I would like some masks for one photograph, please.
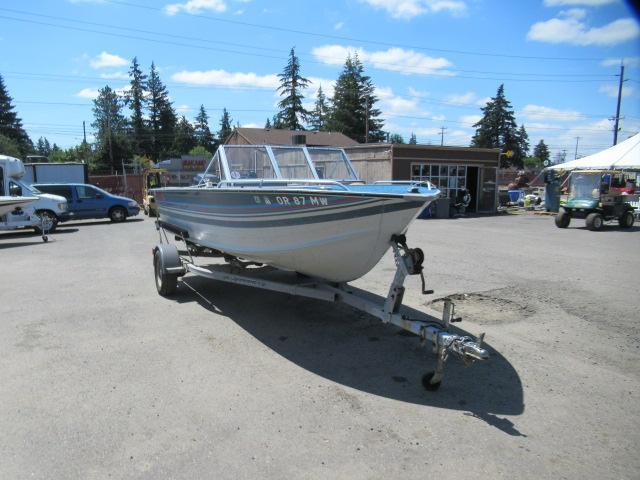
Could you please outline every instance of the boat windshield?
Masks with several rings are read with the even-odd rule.
[[[229,176],[231,180],[248,179],[270,179],[277,178],[271,163],[268,152],[265,147],[240,148],[232,148],[224,147],[224,154]],[[216,168],[216,159],[215,156],[212,168]],[[216,174],[212,170],[207,173]],[[216,152],[217,158],[220,152]]]
[[[572,173],[571,178],[569,198],[571,200],[587,200],[598,199],[600,195],[601,183],[601,174],[599,173]]]
[[[357,181],[358,178],[345,152],[341,148],[294,146],[245,145],[223,145],[217,151],[205,173],[217,175],[223,180],[231,181],[238,180],[308,180]]]
[[[314,176],[304,151],[302,148],[286,148],[272,147],[272,150],[279,169],[281,178],[286,179],[313,179]]]
[[[358,179],[350,165],[343,150],[320,148],[310,148],[308,150],[316,170],[317,174],[320,179],[330,179],[348,181],[354,181]]]

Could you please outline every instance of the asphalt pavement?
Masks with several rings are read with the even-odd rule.
[[[422,297],[418,278],[410,277],[404,303],[417,310],[442,308],[441,298],[452,296],[463,319],[458,328],[473,335],[485,332],[492,359],[468,368],[451,359],[440,390],[427,393],[420,384],[423,373],[434,368],[435,357],[412,336],[351,308],[187,276],[173,299],[158,296],[153,279],[152,248],[158,240],[153,222],[141,216],[118,225],[100,221],[65,224],[47,242],[27,233],[0,233],[0,479],[26,479],[395,478],[637,479],[640,471],[640,297],[640,227],[625,231],[613,226],[594,233],[577,224],[563,230],[555,228],[552,217],[525,215],[415,221],[408,234],[408,242],[425,250],[427,283],[436,294]],[[389,253],[374,270],[354,284],[383,297],[394,274],[393,259]]]

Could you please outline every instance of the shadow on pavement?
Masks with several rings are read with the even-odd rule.
[[[511,421],[497,415],[520,415],[524,410],[522,383],[517,372],[505,357],[487,345],[491,357],[489,361],[466,368],[455,357],[448,360],[443,384],[437,392],[426,392],[421,385],[422,375],[435,367],[435,357],[431,352],[430,345],[422,347],[417,337],[391,325],[384,325],[375,318],[347,306],[214,281],[188,275],[179,285],[175,298],[179,303],[195,301],[212,312],[229,317],[251,335],[280,355],[303,368],[330,380],[356,389],[396,400],[433,407],[464,411],[511,435],[522,435]],[[420,312],[408,308],[409,315],[419,319]],[[451,329],[455,332],[465,334],[461,329]]]
[[[122,222],[113,222],[109,219],[103,220],[94,220],[96,221],[88,220],[75,220],[61,224],[57,228],[64,228],[69,226],[78,227],[89,227],[98,225],[113,224],[115,225],[120,224],[134,223],[139,222],[143,222],[145,218],[130,218]]]

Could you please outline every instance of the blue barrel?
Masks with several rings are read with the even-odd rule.
[[[523,192],[523,190],[519,189],[515,190],[509,190],[508,192],[509,198],[511,203],[517,203],[521,196]]]

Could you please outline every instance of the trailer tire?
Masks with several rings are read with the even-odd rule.
[[[619,224],[621,228],[623,228],[627,229],[632,227],[634,223],[635,219],[634,215],[632,211],[627,211],[623,213],[623,214],[619,219]]]
[[[49,233],[53,233],[56,229],[59,221],[57,216],[55,213],[48,210],[39,210],[35,213],[44,221],[46,221],[49,227],[44,229]],[[33,226],[35,232],[40,235],[43,234],[43,229],[39,226]]]
[[[177,282],[178,276],[175,274],[170,274],[165,271],[162,259],[162,254],[160,249],[156,249],[154,253],[154,267],[155,281],[157,290],[160,295],[165,297],[173,295],[177,288]]]
[[[560,208],[559,212],[558,213],[555,218],[555,225],[559,228],[566,228],[569,226],[571,219],[570,215],[564,208]]]
[[[594,212],[587,215],[586,220],[586,225],[589,230],[593,231],[597,231],[601,230],[604,224],[604,220],[602,215]]]

